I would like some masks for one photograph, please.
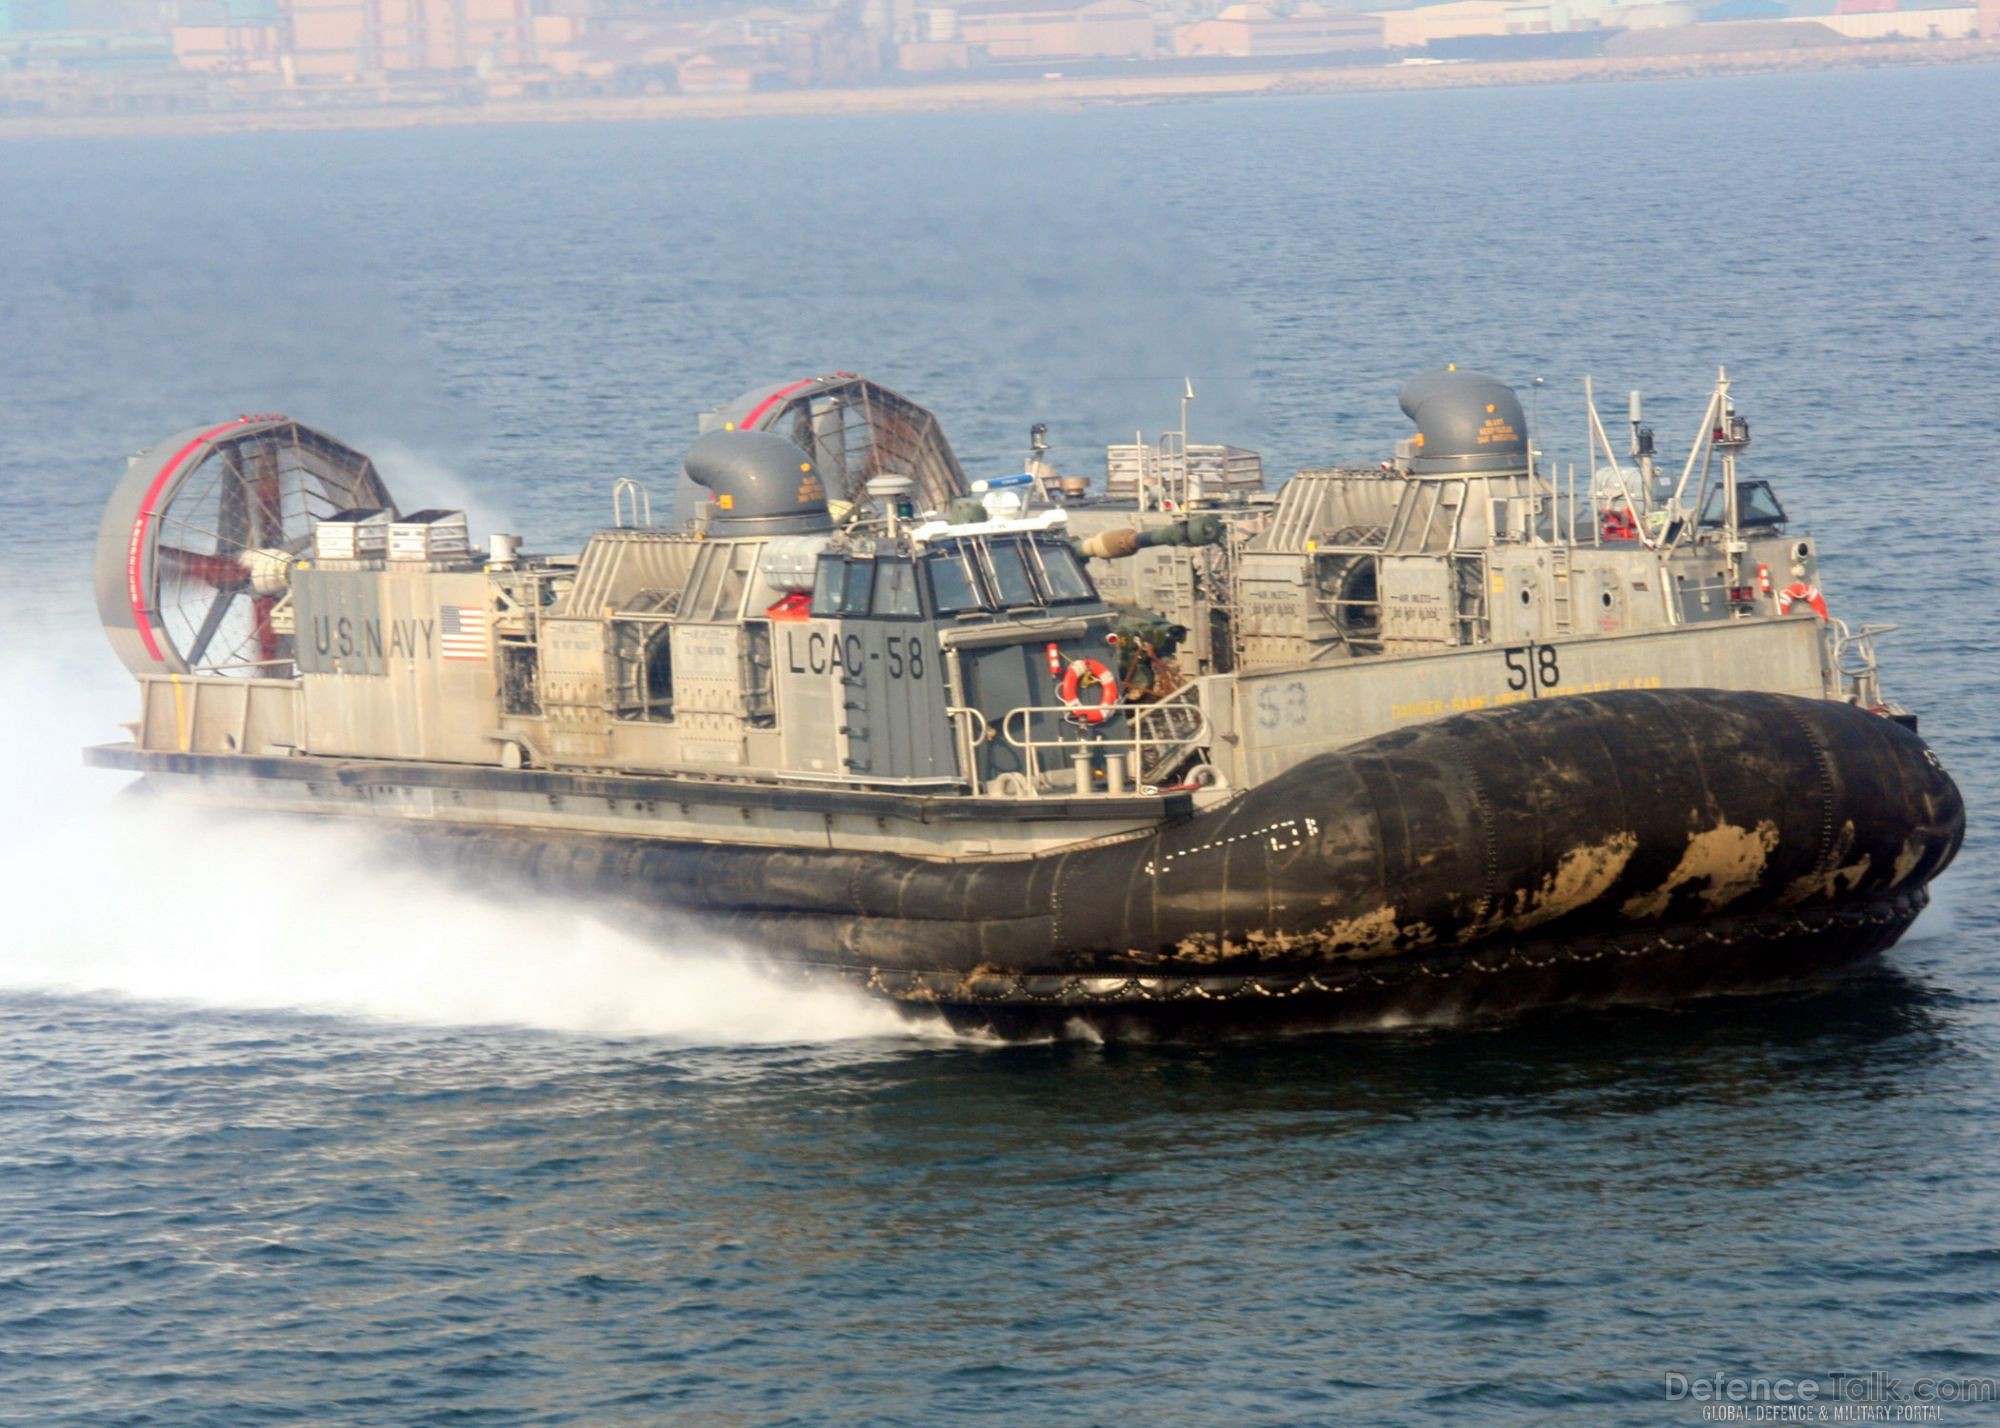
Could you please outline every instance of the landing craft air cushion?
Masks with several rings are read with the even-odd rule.
[[[929,411],[846,373],[753,392],[708,414],[683,466],[677,524],[658,525],[637,482],[614,488],[614,522],[573,555],[528,555],[511,535],[474,550],[461,512],[399,512],[367,457],[286,417],[260,416],[188,431],[132,459],[99,535],[98,597],[107,633],[142,689],[131,741],[87,750],[90,763],[140,773],[144,788],[217,809],[364,819],[454,868],[571,889],[616,906],[698,917],[805,971],[1008,1032],[1069,1020],[1202,1028],[1254,1020],[1341,1021],[1769,985],[1838,968],[1893,944],[1962,840],[1962,800],[1908,713],[1881,696],[1872,627],[1848,628],[1820,592],[1816,543],[1792,527],[1767,482],[1738,479],[1749,431],[1720,380],[1678,482],[1658,467],[1634,397],[1630,454],[1621,463],[1594,412],[1591,472],[1581,493],[1539,470],[1516,394],[1494,378],[1449,369],[1413,379],[1400,398],[1416,432],[1379,466],[1305,470],[1268,493],[1254,452],[1171,436],[1110,450],[1103,484],[1058,474],[1039,427],[1025,471],[970,483]]]

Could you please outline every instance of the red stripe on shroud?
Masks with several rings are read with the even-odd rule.
[[[255,419],[247,416],[240,416],[207,431],[189,441],[159,470],[144,495],[128,547],[128,596],[135,622],[149,656],[156,660],[163,658],[146,610],[142,578],[144,539],[146,529],[155,514],[154,507],[168,480],[194,451],[220,434]]]
[[[738,425],[739,429],[747,430],[754,429],[759,419],[774,405],[798,390],[824,379],[820,377],[812,377],[794,382],[773,392],[760,401]]]

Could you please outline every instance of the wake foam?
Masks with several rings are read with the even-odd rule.
[[[81,991],[231,1008],[308,1010],[431,1025],[508,1025],[604,1035],[661,1037],[704,1044],[770,1044],[939,1034],[856,992],[781,980],[747,950],[692,927],[644,934],[555,899],[504,899],[417,869],[387,863],[366,828],[308,821],[239,820],[117,795],[126,776],[79,767],[79,745],[121,738],[117,725],[137,701],[129,683],[77,682],[46,661],[33,668],[17,657],[0,672],[21,697],[0,701],[0,744],[17,770],[18,799],[0,837],[0,888],[9,932],[0,948],[0,988]]]

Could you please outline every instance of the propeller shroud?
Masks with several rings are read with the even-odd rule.
[[[119,657],[134,674],[215,674],[284,678],[294,674],[292,637],[275,628],[272,615],[283,595],[290,564],[310,550],[316,521],[351,508],[395,508],[369,457],[284,415],[259,414],[182,432],[135,455],[106,507],[97,544],[95,583],[101,621]]]

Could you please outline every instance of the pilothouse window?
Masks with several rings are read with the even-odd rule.
[[[863,613],[868,609],[875,570],[874,561],[850,560],[847,564],[840,597],[840,607],[843,613]]]
[[[871,608],[873,615],[891,617],[915,617],[921,614],[914,567],[910,561],[899,559],[878,560]]]
[[[1782,527],[1788,519],[1768,483],[1763,481],[1740,481],[1737,488],[1738,497],[1739,525],[1745,527]],[[1727,496],[1725,491],[1719,486],[1711,490],[1702,514],[1702,525],[1706,527],[1722,526],[1726,519]]]
[[[846,560],[836,556],[822,556],[817,567],[811,613],[816,617],[827,618],[868,614],[871,588],[875,572],[875,562],[871,560]]]
[[[950,614],[978,609],[1003,611],[1096,600],[1096,591],[1074,553],[1065,544],[1004,538],[963,540],[933,548],[922,560],[936,614]]]
[[[1095,593],[1074,552],[1065,546],[1038,543],[1032,548],[1040,561],[1052,604],[1095,599]]]
[[[1036,605],[1040,603],[1027,567],[1026,558],[1019,541],[992,541],[987,547],[988,564],[1000,605],[1003,609]]]
[[[934,611],[939,614],[952,614],[981,608],[984,602],[963,550],[954,545],[935,550],[925,557],[923,564]]]

